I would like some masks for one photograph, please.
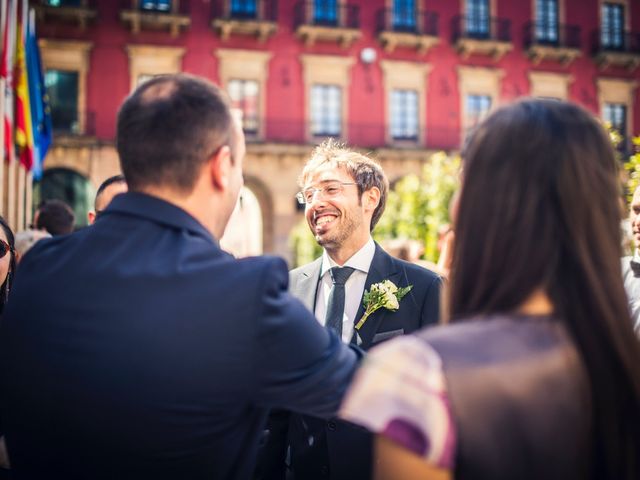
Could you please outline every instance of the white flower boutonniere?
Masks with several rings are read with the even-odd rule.
[[[389,279],[372,285],[370,290],[365,292],[363,296],[363,305],[365,308],[365,312],[362,317],[355,326],[356,330],[360,329],[371,314],[383,307],[393,311],[398,310],[401,299],[412,289],[412,285],[408,285],[407,287],[399,288]]]

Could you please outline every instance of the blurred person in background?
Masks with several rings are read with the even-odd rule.
[[[377,433],[375,463],[376,479],[438,478],[510,480],[587,478],[629,480],[640,479],[640,346],[632,328],[620,270],[620,242],[617,165],[609,138],[592,114],[570,103],[544,100],[526,100],[495,112],[473,133],[464,155],[464,176],[457,218],[447,311],[450,323],[391,341],[370,354],[347,393],[340,415]]]
[[[19,262],[26,253],[31,248],[39,241],[45,238],[51,238],[51,235],[47,232],[43,230],[29,229],[16,233],[15,240],[16,262]]]
[[[14,246],[14,237],[13,232],[4,218],[0,216],[0,280],[1,284],[0,289],[0,320],[11,289],[16,263],[16,256]],[[0,418],[0,480],[9,479],[9,474],[8,470],[10,466],[3,434],[2,418]]]
[[[628,297],[629,305],[636,333],[640,335],[640,252],[637,250],[640,245],[640,186],[634,192],[630,206],[629,216],[629,220],[633,241],[635,245],[632,256],[623,257],[622,262],[623,277],[625,289]]]
[[[119,174],[108,178],[100,185],[97,191],[94,203],[94,210],[88,211],[88,222],[91,226],[112,201],[115,196],[128,191],[126,180],[123,174]]]
[[[34,223],[35,229],[47,231],[51,236],[65,235],[73,232],[75,221],[75,216],[72,209],[63,201],[55,199],[50,199],[40,203],[34,215]]]

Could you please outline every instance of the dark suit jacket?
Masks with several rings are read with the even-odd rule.
[[[282,259],[264,257],[238,260],[221,251],[213,237],[194,218],[172,204],[136,192],[118,196],[95,225],[71,235],[40,242],[24,258],[17,273],[12,296],[0,327],[0,410],[15,478],[158,479],[249,479],[268,407],[282,407],[321,416],[334,415],[354,370],[358,356],[319,324],[303,305],[287,293],[287,269]]]
[[[292,413],[289,426],[289,443],[291,450],[291,467],[297,480],[310,480],[330,477],[334,480],[371,478],[371,435],[361,428],[350,423],[334,419],[328,421]],[[388,279],[399,287],[413,285],[412,290],[401,300],[399,309],[395,311],[380,309],[368,318],[359,332],[362,342],[359,346],[365,350],[395,336],[414,332],[425,326],[437,323],[439,318],[439,298],[441,278],[429,270],[392,257],[376,244],[376,251],[365,284],[365,290],[369,290],[371,285]],[[311,311],[315,310],[316,294],[320,278],[321,259],[290,272],[290,292],[304,303]],[[360,319],[365,311],[362,303],[356,318]]]

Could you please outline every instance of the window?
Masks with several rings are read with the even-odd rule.
[[[334,85],[329,85],[317,84],[312,86],[311,91],[311,132],[313,136],[341,136],[342,110],[342,92],[340,86]]]
[[[167,12],[171,11],[171,0],[140,0],[139,5],[141,10],[149,11],[162,12]]]
[[[247,80],[233,79],[228,82],[227,88],[231,101],[232,107],[240,111],[242,115],[243,130],[249,134],[255,134],[258,132],[259,122],[258,111],[259,113],[259,86],[257,81],[253,80]]]
[[[603,115],[604,121],[610,124],[613,129],[614,129],[624,137],[626,136],[627,128],[626,129],[627,107],[625,104],[611,103],[604,103]]]
[[[625,23],[624,14],[624,6],[620,4],[608,3],[604,3],[602,6],[602,17],[601,40],[602,47],[615,50],[622,50],[624,47],[624,27]]]
[[[81,6],[81,0],[46,0],[46,5],[56,7],[64,7],[68,6],[75,7]]]
[[[535,31],[537,41],[543,43],[557,44],[559,39],[558,36],[558,0],[536,0],[536,14],[537,14]]]
[[[489,38],[490,34],[490,15],[489,0],[466,0],[466,32],[468,36],[476,38]]]
[[[322,25],[338,25],[338,11],[337,0],[314,0],[314,23]]]
[[[78,117],[78,91],[79,75],[77,71],[49,70],[45,72],[45,84],[47,91],[51,113],[53,128],[57,131],[78,134],[80,131]]]
[[[255,19],[257,16],[257,0],[231,0],[230,15],[233,18]]]
[[[391,121],[391,138],[394,140],[407,140],[416,141],[418,138],[418,127],[419,123],[418,112],[418,92],[414,90],[393,90],[391,93],[390,105]]]
[[[490,96],[484,95],[468,94],[466,97],[466,119],[465,124],[468,129],[475,127],[484,119],[491,109],[492,100]]]
[[[395,0],[393,3],[393,29],[397,31],[416,31],[416,13],[415,0]]]

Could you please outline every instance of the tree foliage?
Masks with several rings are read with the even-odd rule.
[[[444,153],[435,153],[424,165],[420,176],[412,174],[406,176],[399,180],[389,194],[386,210],[374,233],[375,238],[380,241],[398,239],[419,240],[424,246],[423,258],[432,262],[436,262],[439,256],[438,245],[439,233],[442,227],[450,223],[449,204],[454,193],[459,185],[459,177],[460,159],[456,156],[449,156]]]

